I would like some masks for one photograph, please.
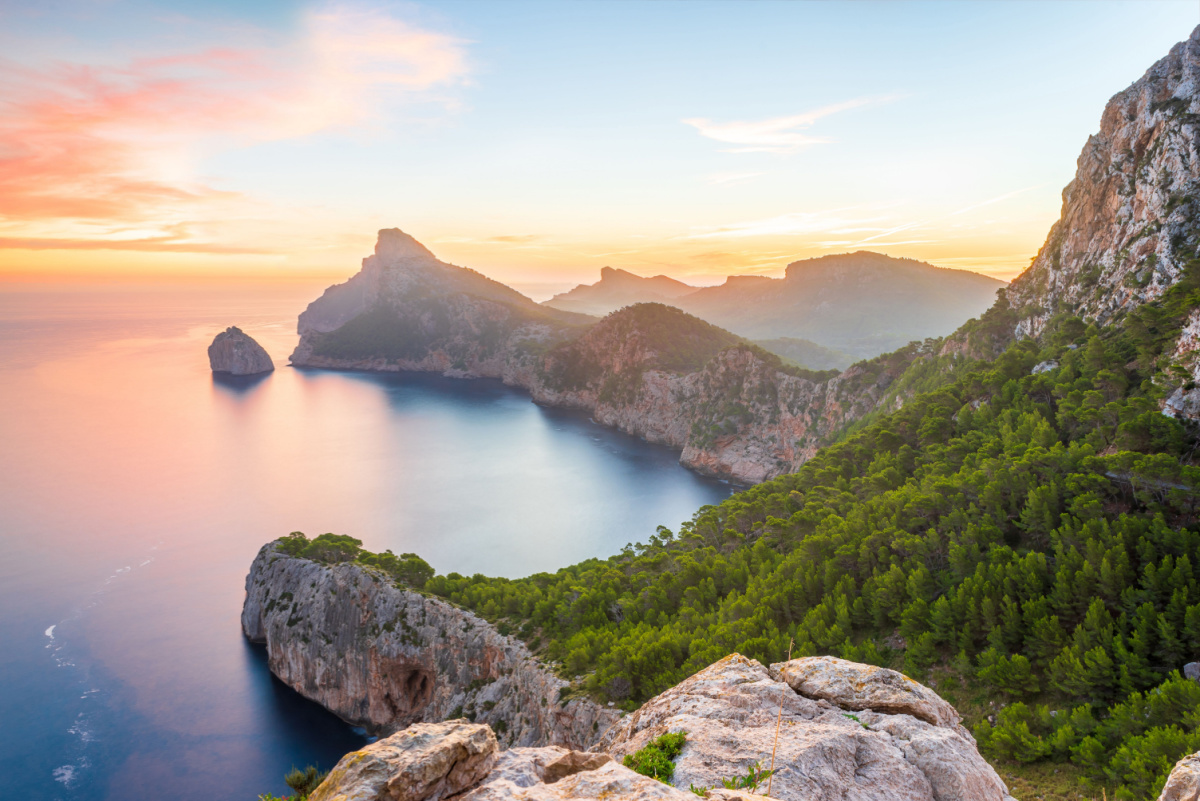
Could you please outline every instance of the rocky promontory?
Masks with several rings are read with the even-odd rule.
[[[682,451],[681,463],[701,472],[745,482],[758,482],[795,470],[846,426],[891,400],[888,387],[912,361],[923,356],[915,347],[857,364],[839,375],[786,368],[780,358],[674,307],[645,302],[616,311],[600,321],[541,305],[469,269],[443,263],[406,233],[390,228],[380,232],[375,254],[364,260],[362,271],[345,283],[331,288],[299,317],[300,342],[290,360],[297,366],[388,371],[432,371],[459,378],[491,377],[528,390],[538,403],[587,410],[598,422]]]
[[[269,669],[287,685],[345,719],[374,733],[389,734],[413,723],[465,716],[491,725],[504,745],[558,745],[586,749],[616,718],[618,713],[583,699],[559,700],[568,683],[554,676],[521,642],[501,634],[482,618],[448,603],[402,587],[386,572],[351,562],[330,565],[286,554],[274,542],[261,549],[248,574],[241,627],[250,640],[266,644]]]
[[[734,653],[659,695],[609,729],[593,752],[554,747],[501,749],[490,727],[459,720],[414,726],[344,757],[309,801],[437,800],[452,797],[466,801],[499,801],[507,799],[625,799],[631,801],[695,801],[696,795],[728,801],[761,797],[767,787],[729,789],[726,781],[768,768],[774,754],[771,797],[784,800],[843,799],[858,801],[1012,801],[1005,784],[980,755],[952,707],[924,686],[893,671],[830,658],[806,658],[767,667]],[[669,782],[647,778],[622,765],[623,759],[664,734],[683,732],[686,737]]]
[[[269,355],[259,343],[236,326],[231,326],[216,336],[208,349],[211,370],[215,373],[227,373],[237,376],[253,375],[273,371],[275,366]]]

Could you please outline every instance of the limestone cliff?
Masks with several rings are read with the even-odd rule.
[[[500,749],[488,728],[459,720],[420,725],[343,757],[309,801],[396,799],[432,801],[452,796],[463,801],[621,799],[632,801],[694,801],[698,795],[717,801],[760,799],[767,788],[728,790],[721,781],[744,776],[756,762],[765,770],[775,755],[770,797],[787,801],[842,799],[857,801],[1012,801],[1005,784],[980,755],[953,708],[925,686],[892,671],[830,658],[801,659],[768,668],[734,653],[658,696],[611,728],[593,753],[553,747]],[[674,761],[674,776],[668,784],[634,773],[619,760],[667,732],[685,732],[687,741]]]
[[[1195,258],[1200,239],[1200,27],[1129,87],[1112,98],[1104,108],[1098,133],[1089,138],[1078,160],[1077,175],[1064,190],[1062,213],[1032,264],[1007,290],[1008,303],[1023,316],[1016,329],[1019,336],[1036,335],[1055,311],[1067,309],[1103,324],[1141,303],[1157,298],[1182,276],[1185,265]]]
[[[274,543],[262,547],[248,574],[241,627],[250,640],[266,644],[270,670],[289,686],[350,722],[376,733],[390,733],[415,722],[463,716],[490,724],[505,745],[559,745],[586,748],[618,715],[583,698],[560,703],[558,696],[567,683],[551,674],[519,641],[499,634],[489,623],[467,611],[396,585],[386,573],[355,563],[328,565],[282,553]]]
[[[414,239],[398,229],[380,230],[374,255],[363,260],[362,270],[343,284],[331,287],[299,316],[298,329],[301,339],[290,361],[298,366],[388,370],[436,371],[464,377],[483,376],[502,378],[510,383],[520,383],[538,355],[552,345],[577,335],[577,327],[595,322],[593,318],[540,306],[516,291],[474,271],[442,262]]]

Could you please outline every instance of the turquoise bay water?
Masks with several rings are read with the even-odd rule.
[[[583,415],[538,407],[525,394],[494,381],[456,381],[435,376],[298,371],[285,366],[298,313],[322,288],[318,285],[180,286],[0,287],[0,765],[8,798],[93,801],[255,799],[263,791],[283,792],[282,772],[314,761],[325,767],[364,741],[362,735],[270,677],[263,652],[240,637],[239,616],[247,567],[262,543],[293,530],[353,534],[374,550],[417,551],[440,571],[520,576],[611,553],[728,496],[730,487],[681,469],[673,452],[595,425]],[[204,351],[215,332],[236,323],[266,346],[280,369],[259,381],[214,381]]]

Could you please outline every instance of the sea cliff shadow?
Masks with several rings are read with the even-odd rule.
[[[272,372],[241,376],[218,372],[212,372],[212,382],[214,387],[226,394],[236,397],[247,395],[271,376]]]
[[[372,740],[360,729],[352,726],[318,704],[307,699],[281,681],[269,670],[266,646],[243,639],[247,667],[252,683],[256,707],[259,711],[260,741],[264,741],[262,735],[269,732],[275,753],[267,755],[277,760],[284,772],[291,765],[317,764],[322,770],[329,770],[346,753],[360,748]]]

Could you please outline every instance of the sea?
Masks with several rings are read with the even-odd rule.
[[[269,674],[264,649],[243,639],[239,621],[247,569],[261,545],[290,532],[350,534],[370,549],[418,553],[439,572],[519,577],[614,553],[653,534],[659,524],[675,529],[701,506],[721,502],[734,488],[680,467],[676,452],[598,425],[585,414],[538,406],[523,392],[493,380],[454,380],[435,375],[324,371],[289,368],[297,314],[322,291],[325,281],[230,282],[0,283],[0,784],[3,797],[33,801],[255,801],[261,793],[286,793],[282,777],[292,766],[330,769],[340,756],[367,743],[366,734],[301,697]],[[278,369],[251,379],[220,378],[209,371],[206,350],[215,333],[236,324],[264,345]]]

